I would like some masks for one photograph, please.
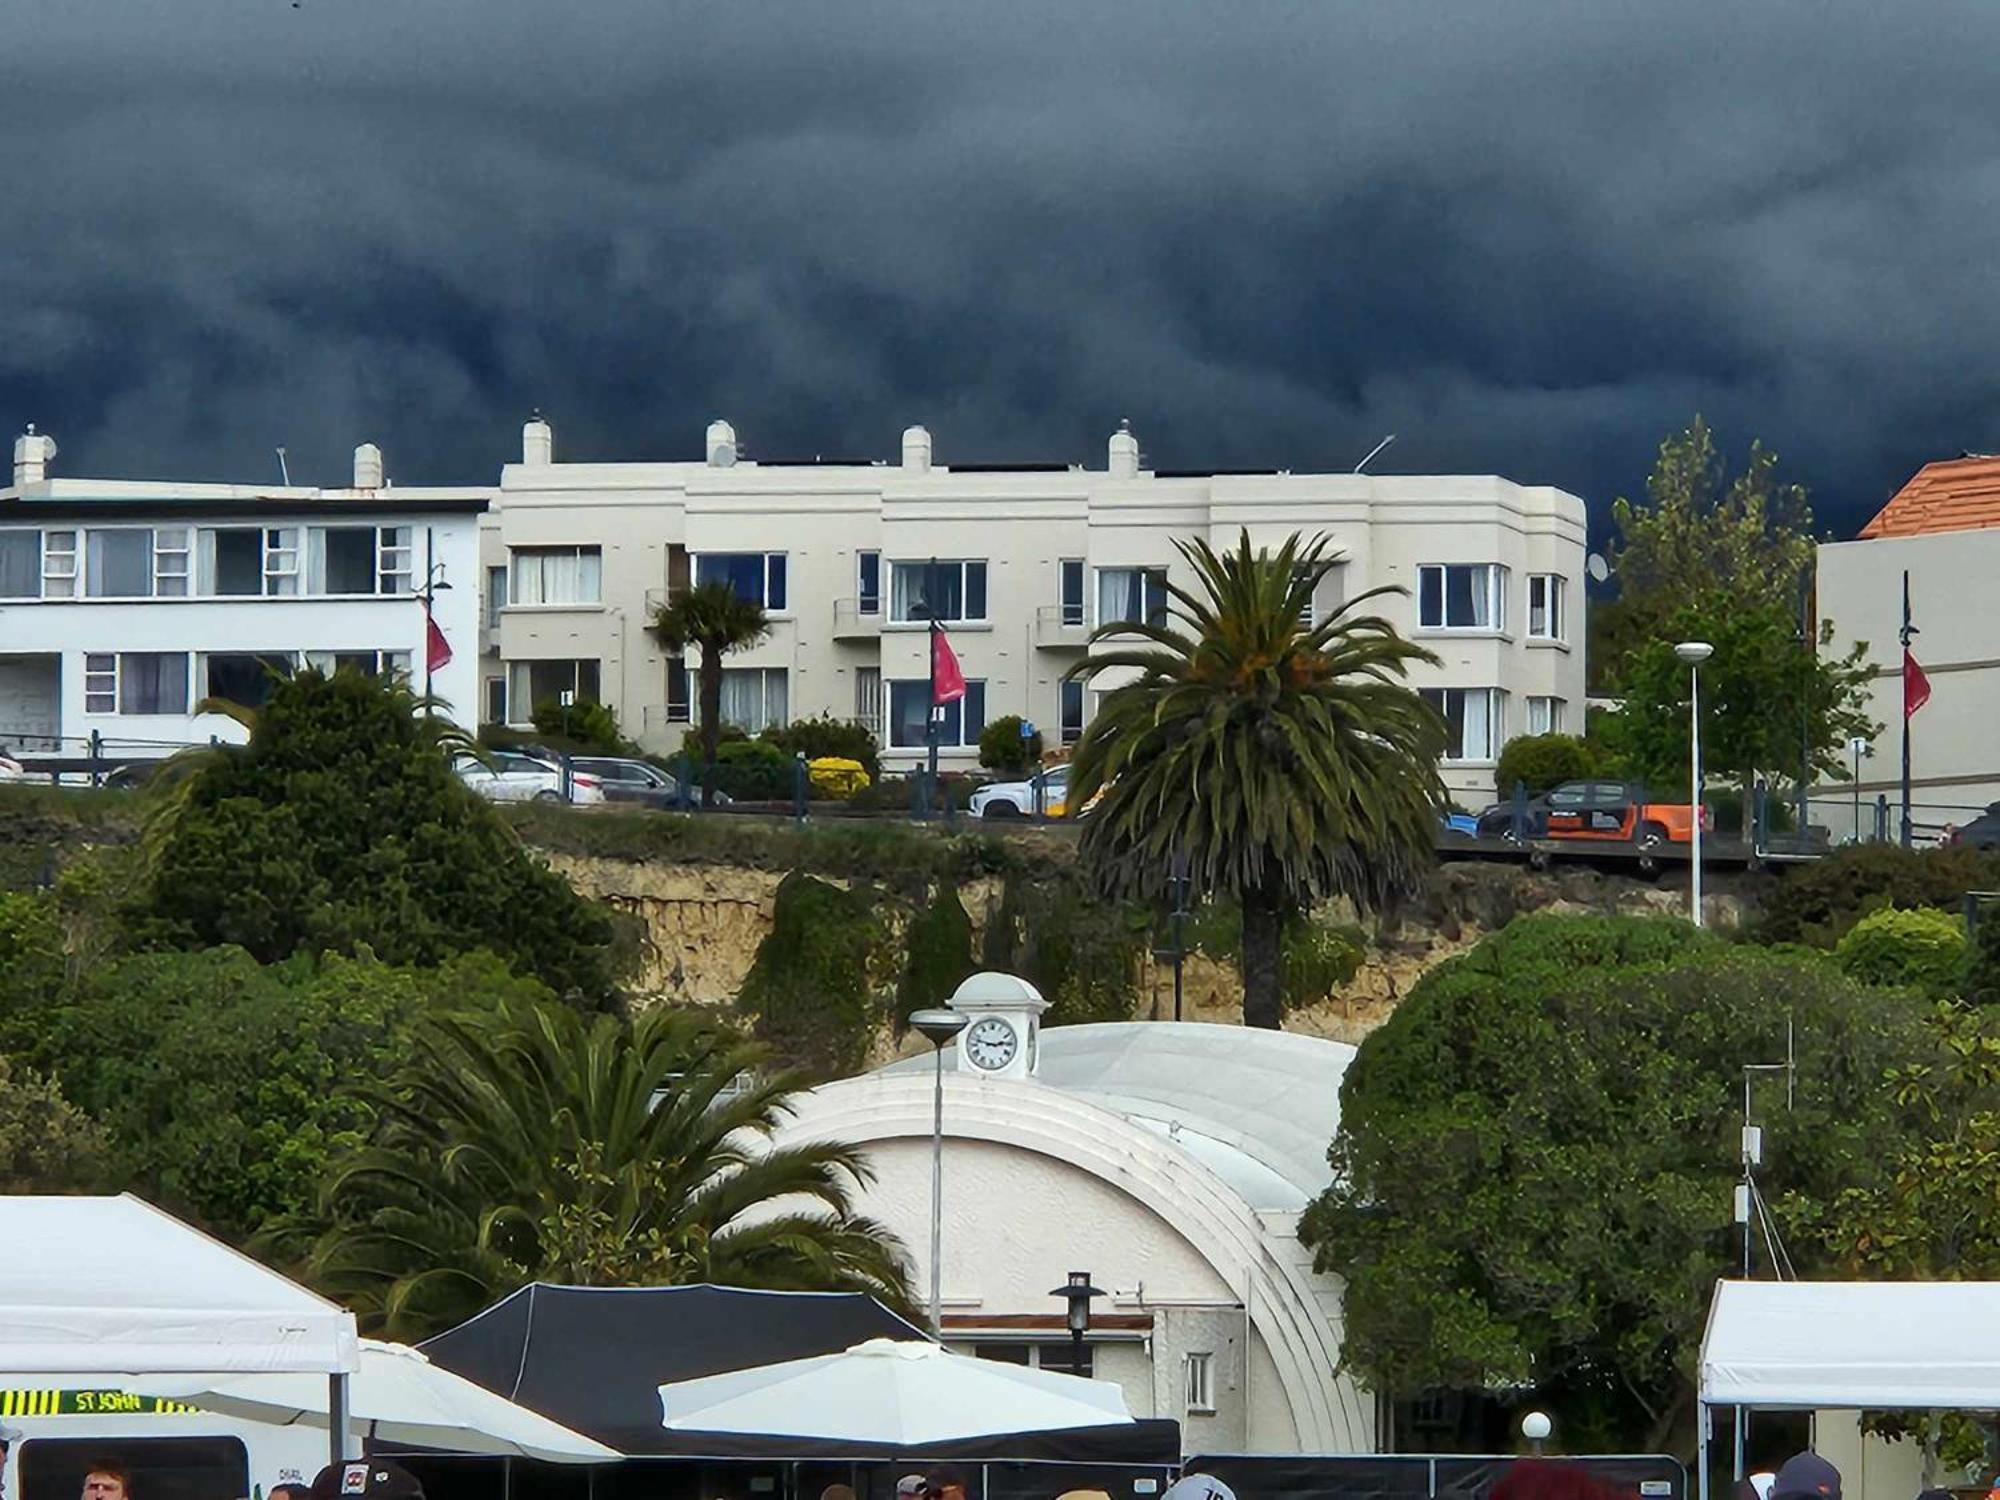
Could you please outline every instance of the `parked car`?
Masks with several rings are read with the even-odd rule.
[[[1439,821],[1440,829],[1444,832],[1468,836],[1477,836],[1479,832],[1479,820],[1471,814],[1453,810],[1440,814]]]
[[[1981,850],[2000,850],[2000,802],[1989,806],[1985,812],[1950,833],[1947,838],[1947,844]]]
[[[515,752],[492,752],[485,761],[469,756],[460,758],[453,767],[463,782],[476,793],[493,801],[563,801],[563,777],[559,766]],[[580,805],[601,803],[606,799],[597,776],[572,771],[570,802]]]
[[[1023,818],[1033,815],[1036,809],[1036,792],[1034,780],[1023,780],[991,783],[974,791],[967,806],[973,816],[995,819]],[[1062,816],[1059,810],[1066,802],[1069,767],[1065,764],[1050,768],[1043,777],[1042,810],[1046,816]]]
[[[5,755],[0,755],[0,783],[24,782],[28,780],[28,774],[20,763]]]
[[[1541,838],[1547,836],[1549,814],[1554,807],[1578,808],[1590,800],[1593,782],[1565,783],[1545,793],[1527,798],[1523,805],[1523,831],[1526,838]],[[1515,806],[1512,798],[1486,807],[1477,817],[1475,832],[1479,838],[1509,838],[1513,836]]]
[[[606,801],[616,803],[632,803],[659,808],[674,809],[680,806],[678,782],[674,776],[648,761],[618,757],[576,757],[570,762],[573,768],[597,779]],[[689,791],[690,804],[699,804],[701,788],[694,784]],[[716,805],[727,805],[732,800],[718,789],[714,801]]]
[[[1690,804],[1651,801],[1644,786],[1634,783],[1593,781],[1588,783],[1570,783],[1552,793],[1547,820],[1547,838],[1633,843],[1644,849],[1692,841],[1696,809]],[[1558,795],[1578,786],[1589,789],[1580,801],[1557,801]],[[1712,827],[1712,813],[1705,807],[1699,811],[1704,831]]]

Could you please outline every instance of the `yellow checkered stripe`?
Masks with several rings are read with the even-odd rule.
[[[112,1390],[0,1390],[0,1418],[88,1415],[175,1415],[196,1413],[199,1408],[172,1400]]]

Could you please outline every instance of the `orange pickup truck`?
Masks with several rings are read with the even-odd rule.
[[[1695,812],[1693,805],[1650,801],[1642,784],[1597,781],[1584,784],[1588,791],[1581,801],[1552,800],[1546,821],[1548,838],[1633,843],[1643,850],[1692,841]],[[1712,814],[1705,806],[1701,811],[1703,832],[1712,829]]]

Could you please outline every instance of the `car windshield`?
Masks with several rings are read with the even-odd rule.
[[[494,756],[495,768],[504,773],[543,773],[550,769],[541,763],[527,756],[505,753]]]

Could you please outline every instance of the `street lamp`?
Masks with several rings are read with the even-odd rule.
[[[1860,772],[1861,760],[1869,750],[1869,741],[1864,737],[1856,736],[1850,739],[1848,746],[1852,760],[1853,842],[1861,843],[1861,803]]]
[[[1546,1413],[1536,1410],[1528,1413],[1523,1417],[1520,1428],[1522,1436],[1528,1441],[1532,1455],[1541,1456],[1552,1431],[1552,1421]]]
[[[1713,646],[1707,642],[1690,641],[1677,644],[1674,649],[1678,659],[1689,666],[1691,686],[1690,709],[1692,812],[1691,851],[1691,920],[1698,929],[1703,925],[1701,888],[1702,852],[1702,770],[1700,746],[1699,689],[1699,666],[1713,655]]]
[[[1091,1300],[1107,1294],[1092,1286],[1089,1272],[1071,1271],[1064,1285],[1052,1289],[1049,1296],[1063,1298],[1066,1303],[1066,1323],[1072,1342],[1072,1373],[1081,1374],[1083,1370],[1085,1336],[1089,1328]]]
[[[437,594],[451,590],[452,586],[445,576],[445,564],[439,560],[428,565],[424,586],[415,592],[422,605],[426,627],[423,648],[425,657],[424,696],[427,702],[432,697],[432,639],[436,630],[433,613],[434,599]]]
[[[916,1010],[909,1018],[909,1024],[933,1044],[935,1058],[932,1154],[931,1241],[929,1302],[930,1325],[933,1336],[941,1339],[941,1226],[943,1077],[942,1050],[945,1044],[959,1035],[968,1023],[967,1015],[955,1009],[938,1007]]]

